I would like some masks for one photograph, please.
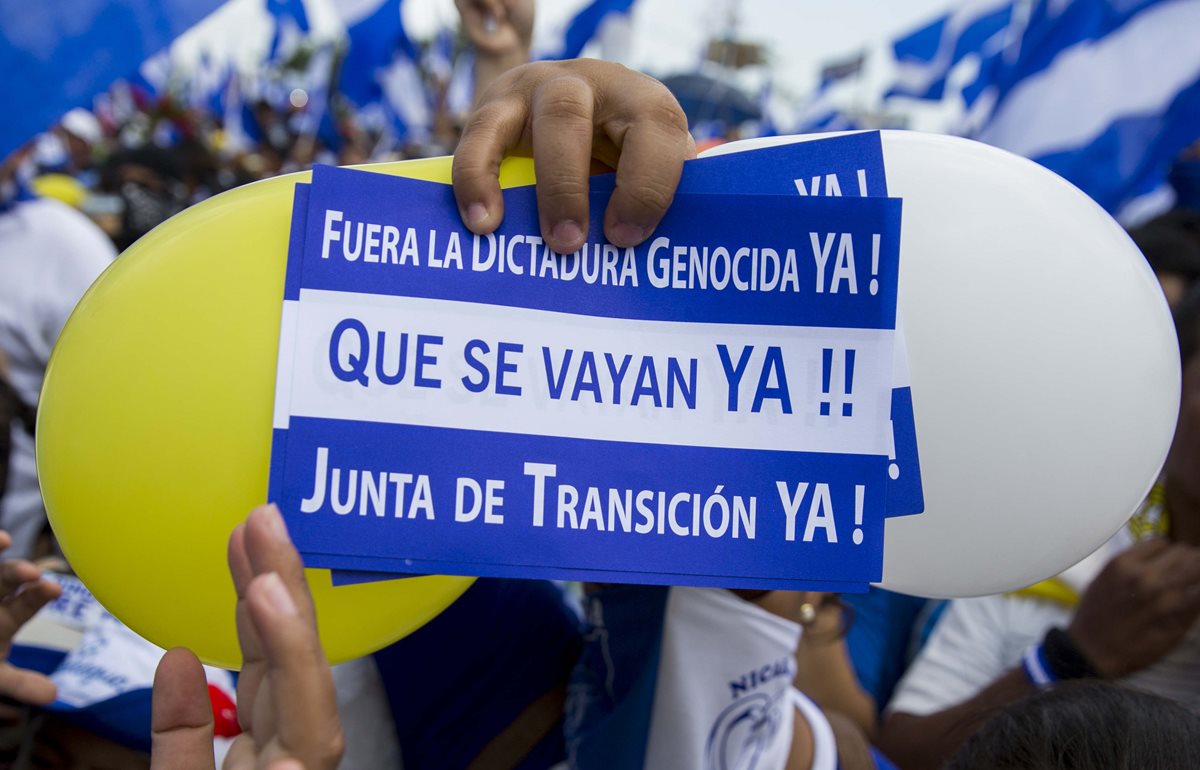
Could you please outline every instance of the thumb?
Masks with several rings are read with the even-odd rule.
[[[158,665],[154,679],[152,701],[152,749],[151,770],[214,770],[213,728],[214,722],[205,675],[200,662],[192,652],[184,648],[176,648],[167,652]]]

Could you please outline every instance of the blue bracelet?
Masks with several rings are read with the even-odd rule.
[[[1022,658],[1022,666],[1025,674],[1031,684],[1037,689],[1044,689],[1054,684],[1058,680],[1047,660],[1042,643],[1035,643],[1026,650]]]

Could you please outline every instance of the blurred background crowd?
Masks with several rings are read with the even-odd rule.
[[[1030,158],[1069,179],[1130,230],[1178,316],[1185,376],[1185,411],[1165,477],[1122,536],[1078,568],[1017,594],[946,603],[878,591],[839,600],[806,599],[795,673],[798,688],[903,768],[937,767],[961,745],[981,718],[1036,689],[1040,660],[1050,679],[1128,679],[1195,714],[1200,712],[1200,531],[1200,476],[1187,419],[1189,371],[1200,329],[1200,98],[1200,2],[1193,0],[941,0],[779,4],[746,0],[557,0],[465,0],[122,0],[0,1],[0,71],[5,73],[0,153],[0,421],[0,526],[13,536],[10,556],[35,559],[57,574],[63,593],[27,627],[8,617],[9,664],[57,674],[58,695],[47,712],[28,708],[45,698],[10,698],[15,736],[0,766],[140,766],[148,746],[148,692],[156,651],[103,615],[57,554],[38,494],[32,440],[38,393],[55,339],[84,289],[127,246],[185,207],[234,187],[322,163],[342,165],[451,154],[477,96],[503,71],[531,60],[598,56],[659,77],[681,104],[699,148],[748,137],[858,129],[921,129],[976,138]],[[451,699],[414,702],[395,683],[446,686],[413,664],[495,615],[533,656],[563,656],[578,643],[573,619],[537,613],[541,588],[481,582],[467,598],[409,640],[376,656],[370,671],[341,669],[338,698],[353,714],[346,766],[433,767],[464,767],[495,735],[452,728],[470,709]],[[1188,715],[1091,691],[1082,697],[1097,711],[1044,717],[1078,733],[1089,720],[1129,731],[1128,713],[1192,736]],[[237,733],[231,682],[209,673],[219,738]],[[519,665],[499,674],[490,658],[459,670],[498,691],[531,681]],[[399,738],[380,747],[362,710],[368,701],[394,716]],[[110,764],[68,765],[97,735],[120,752]],[[1113,599],[1130,580],[1144,587],[1143,599],[1127,606]],[[1152,614],[1147,596],[1187,594]],[[530,754],[483,767],[533,767]],[[1025,735],[1033,729],[1011,714],[1007,729]]]
[[[680,101],[700,149],[729,139],[862,128],[911,128],[973,137],[1035,159],[1075,183],[1124,223],[1134,227],[1174,207],[1200,208],[1200,148],[1196,148],[1197,64],[1180,32],[1190,20],[1186,11],[1146,0],[1125,3],[945,2],[926,0],[898,9],[860,1],[837,10],[721,0],[681,8],[664,0],[568,0],[512,17],[503,30],[490,30],[482,12],[462,20],[451,0],[228,0],[208,0],[142,19],[100,19],[54,48],[20,54],[72,59],[84,70],[69,83],[10,83],[15,98],[38,100],[2,130],[0,152],[26,148],[18,176],[41,194],[64,199],[98,221],[121,248],[180,208],[239,184],[324,163],[345,164],[450,154],[478,90],[514,62],[594,56],[624,63],[660,78]],[[102,61],[89,59],[89,45],[125,49]],[[12,49],[6,72],[26,63]]]

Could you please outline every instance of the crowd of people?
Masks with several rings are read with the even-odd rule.
[[[38,491],[33,449],[38,395],[54,342],[82,293],[122,249],[187,205],[236,185],[324,162],[347,164],[396,154],[349,120],[336,154],[264,102],[253,110],[261,130],[256,144],[230,149],[215,116],[135,99],[125,113],[74,112],[0,165],[0,429],[0,544],[8,557],[0,566],[0,767],[31,768],[264,768],[498,768],[807,769],[1200,768],[1200,213],[1178,209],[1132,231],[1176,317],[1183,377],[1179,425],[1160,480],[1126,527],[1093,555],[1054,578],[1014,593],[941,602],[874,589],[863,595],[588,584],[581,591],[546,581],[481,579],[432,622],[375,655],[330,667],[322,652],[303,568],[277,508],[260,506],[230,535],[229,570],[238,595],[238,629],[244,664],[239,676],[204,666],[187,650],[162,651],[129,631],[95,602],[57,550]],[[597,59],[527,64],[532,2],[460,0],[464,31],[478,51],[476,104],[466,124],[447,133],[443,150],[455,150],[454,189],[463,221],[478,234],[493,232],[503,216],[497,171],[505,153],[532,154],[539,178],[538,205],[544,241],[559,253],[575,252],[586,238],[589,172],[597,162],[618,172],[604,219],[605,237],[620,247],[648,239],[671,202],[683,163],[696,153],[686,118],[669,92],[651,77]]]

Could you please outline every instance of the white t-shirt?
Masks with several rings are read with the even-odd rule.
[[[815,755],[811,770],[834,770],[837,761],[833,733],[822,712],[791,685],[795,672],[795,654],[802,628],[722,589],[672,587],[665,611],[661,657],[658,671],[645,763],[646,768],[693,768],[709,770],[744,768],[767,770],[785,767],[791,748],[795,710],[799,710],[812,729]]]
[[[336,692],[336,702],[345,738],[345,751],[338,770],[402,770],[403,763],[389,705],[374,661],[370,656],[331,666]]]
[[[1051,627],[1067,627],[1074,609],[1064,604],[1020,595],[1007,594],[951,601],[928,641],[897,686],[887,711],[924,716],[941,711],[970,699],[1020,663],[1026,648],[1040,641]],[[1182,643],[1160,661],[1123,679],[1122,683],[1168,697],[1200,715],[1200,622],[1196,623]],[[1124,530],[1096,552],[1058,578],[1080,594],[1108,561],[1133,542]]]
[[[84,292],[116,256],[115,249],[103,232],[81,213],[55,200],[40,199],[20,203],[0,213],[0,348],[8,357],[10,382],[26,404],[36,405],[51,351],[67,319]],[[37,484],[33,440],[18,427],[14,431],[7,492],[0,502],[0,526],[11,534],[15,545],[4,555],[17,558],[28,555],[44,521],[45,514]]]
[[[643,618],[646,634],[663,633],[647,733],[646,750],[635,766],[649,770],[774,770],[785,767],[791,748],[795,714],[799,712],[812,732],[814,748],[812,770],[836,770],[837,758],[835,736],[821,709],[792,686],[795,672],[794,656],[802,628],[722,589],[671,588],[661,616]],[[378,679],[378,669],[369,658],[333,667],[340,714],[347,733],[347,752],[341,765],[342,770],[368,770],[399,766],[398,749],[389,721],[392,717]],[[565,762],[554,770],[567,770],[571,765]]]

